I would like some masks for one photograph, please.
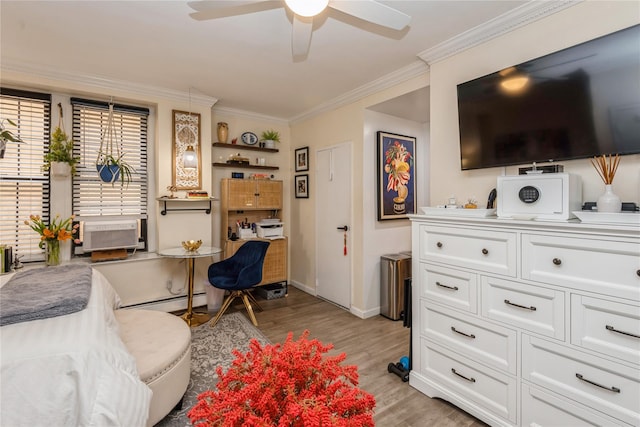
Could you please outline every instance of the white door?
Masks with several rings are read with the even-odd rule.
[[[317,197],[316,212],[317,259],[316,264],[316,294],[321,297],[349,309],[351,301],[351,200],[351,143],[344,143],[318,151],[316,157],[316,193]]]

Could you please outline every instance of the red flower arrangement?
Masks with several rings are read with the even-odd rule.
[[[289,333],[284,344],[261,346],[257,340],[251,339],[249,351],[245,354],[234,349],[235,360],[225,374],[220,366],[216,371],[220,379],[216,391],[209,390],[199,395],[197,404],[189,411],[188,416],[194,426],[306,426],[374,426],[373,415],[376,400],[372,395],[357,388],[358,381],[357,366],[340,366],[347,356],[343,353],[333,357],[322,356],[334,347],[330,344],[324,345],[316,339],[308,340],[309,331],[304,331],[298,341],[293,341],[293,333]]]

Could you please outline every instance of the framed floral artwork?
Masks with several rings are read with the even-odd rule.
[[[177,190],[202,189],[201,172],[202,162],[201,158],[200,123],[200,114],[196,113],[173,110],[173,136],[172,159],[172,181]],[[190,151],[195,158],[195,167],[192,165],[185,165],[185,151]]]
[[[415,158],[415,152],[416,138],[386,132],[377,131],[377,164],[378,186],[378,220],[403,219],[416,212]]]
[[[309,198],[308,175],[304,174],[305,175],[299,175],[295,176],[295,180],[294,184],[295,190],[295,198]]]
[[[309,147],[303,147],[295,150],[295,172],[308,171],[309,169]]]

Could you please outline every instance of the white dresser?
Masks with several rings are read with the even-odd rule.
[[[412,216],[413,288],[413,352],[410,385],[429,396],[443,398],[491,425],[554,426],[599,425],[640,425],[640,227],[505,220],[480,218]]]

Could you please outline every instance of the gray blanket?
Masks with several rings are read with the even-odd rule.
[[[64,265],[64,266],[29,269],[25,271],[18,273],[5,284],[0,290],[0,326],[34,320],[49,318],[73,313],[82,310],[87,306],[91,290],[92,278],[92,268],[87,265]]]

